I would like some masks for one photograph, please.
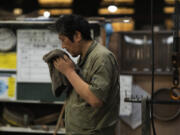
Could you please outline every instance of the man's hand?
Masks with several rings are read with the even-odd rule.
[[[62,58],[57,58],[53,63],[56,69],[60,72],[66,76],[69,72],[74,71],[74,64],[71,59],[70,59],[65,55],[64,54],[64,59]]]

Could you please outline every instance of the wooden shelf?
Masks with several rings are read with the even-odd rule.
[[[152,72],[150,71],[145,72],[147,71],[123,71],[121,72],[120,73],[120,74],[129,75],[152,75]],[[156,72],[153,74],[158,75],[172,75],[172,72]]]

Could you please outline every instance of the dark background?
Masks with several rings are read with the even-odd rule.
[[[137,29],[144,27],[147,25],[149,25],[151,22],[151,0],[135,0],[133,5],[120,5],[118,6],[129,7],[129,6],[135,9],[135,14],[131,15],[131,16],[135,21],[136,22],[135,27]],[[101,0],[74,0],[73,3],[70,8],[73,10],[73,13],[82,15],[87,17],[98,16],[98,8],[103,5],[100,5]],[[32,11],[40,9],[41,7],[38,2],[37,0],[0,0],[0,9],[5,9],[3,10],[11,11],[15,8],[21,8],[23,9],[23,13],[26,14],[32,12]],[[161,25],[163,21],[164,23],[165,18],[169,17],[169,15],[165,15],[163,12],[163,8],[165,5],[165,4],[164,0],[153,0],[154,2],[154,24],[157,25]],[[116,15],[115,17],[128,16],[130,15]],[[113,15],[109,16],[109,15],[105,17],[114,17]]]

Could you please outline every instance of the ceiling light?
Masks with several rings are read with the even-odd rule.
[[[98,14],[103,15],[107,15],[111,14],[115,15],[116,14],[129,15],[134,14],[134,9],[132,8],[126,8],[120,7],[122,8],[118,8],[116,12],[111,12],[107,9],[109,8],[102,8],[98,9]]]
[[[112,13],[116,12],[117,10],[117,6],[113,5],[109,5],[108,7],[108,11]]]
[[[20,8],[15,8],[13,11],[14,14],[17,15],[21,15],[23,12],[24,11]]]
[[[50,12],[49,11],[45,11],[43,14],[43,15],[45,18],[49,18],[50,16]]]
[[[72,9],[49,9],[48,11],[45,9],[40,9],[39,11],[38,9],[38,14],[42,16],[44,16],[45,12],[48,12],[50,13],[50,16],[59,16],[61,14],[72,14]],[[46,13],[46,14],[47,14],[48,13]]]
[[[124,23],[129,23],[131,21],[128,19],[123,20]]]

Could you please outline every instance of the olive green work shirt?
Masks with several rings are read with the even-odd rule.
[[[72,90],[72,92],[66,100],[65,115],[65,120],[66,134],[69,135],[114,135],[114,129],[118,119],[119,105],[120,100],[119,77],[118,66],[115,58],[113,54],[106,48],[95,41],[94,40],[92,44],[89,48],[84,58],[79,60],[78,64],[81,69],[81,78],[89,84],[89,88],[99,99],[103,101],[103,106],[99,108],[95,108],[91,107],[88,103],[77,94],[75,90]]]

